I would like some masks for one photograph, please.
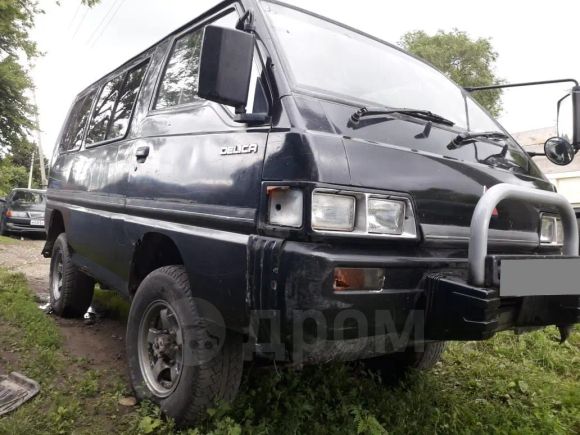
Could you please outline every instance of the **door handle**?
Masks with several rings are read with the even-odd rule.
[[[138,148],[137,149],[135,153],[136,158],[139,163],[143,163],[147,158],[149,154],[150,149],[149,146],[142,146]]]

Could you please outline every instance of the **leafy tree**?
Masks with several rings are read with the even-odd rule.
[[[28,175],[26,168],[22,166],[16,165],[14,163],[10,157],[5,158],[0,160],[0,197],[6,196],[13,187],[24,187],[27,185]]]
[[[37,8],[36,2],[29,0],[1,0],[0,5],[0,144],[5,152],[10,146],[12,150],[26,140],[30,131],[34,126],[33,117],[35,109],[26,96],[26,92],[32,88],[33,84],[25,68],[21,65],[20,58],[24,56],[28,61],[38,55],[36,44],[30,39],[29,32],[33,25],[35,14],[40,12]]]
[[[0,159],[2,175],[2,182],[10,181],[19,186],[26,185],[26,177],[22,178],[20,175],[27,172],[35,146],[30,140],[31,131],[35,126],[34,115],[36,109],[29,99],[27,94],[33,87],[26,65],[39,54],[35,42],[30,39],[29,33],[34,23],[34,17],[41,12],[35,0],[0,0]],[[39,177],[38,165],[34,175],[37,181]]]
[[[498,56],[488,38],[471,39],[467,33],[455,29],[450,32],[439,31],[432,36],[422,31],[407,32],[402,38],[399,44],[405,49],[430,63],[462,87],[491,85],[503,82],[496,76],[493,68]],[[475,99],[494,116],[498,116],[502,111],[501,96],[501,90],[493,90],[473,93]]]

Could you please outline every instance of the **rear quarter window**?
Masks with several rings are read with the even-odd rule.
[[[85,96],[78,99],[74,104],[67,122],[59,148],[61,152],[65,152],[73,150],[79,149],[82,143],[86,124],[90,115],[91,108],[97,91],[93,91]]]

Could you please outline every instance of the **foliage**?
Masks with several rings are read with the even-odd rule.
[[[8,157],[0,160],[0,197],[6,196],[13,187],[27,187],[28,175],[26,168],[22,166],[15,165],[12,158]]]
[[[29,32],[33,26],[35,14],[42,12],[37,8],[37,3],[33,0],[1,0],[0,5],[0,141],[0,146],[4,148],[9,146],[13,149],[26,139],[28,132],[34,125],[32,118],[35,109],[27,98],[26,93],[33,86],[27,71],[21,64],[21,57],[31,60],[39,54],[35,43],[30,39]]]
[[[34,23],[35,16],[42,12],[38,7],[35,0],[0,0],[0,169],[0,194],[5,194],[10,188],[18,186],[22,187],[26,186],[26,175],[35,146],[29,139],[31,131],[35,126],[34,116],[36,108],[29,100],[27,93],[34,87],[25,65],[39,55],[35,42],[30,39],[29,33]],[[39,168],[37,164],[33,175],[35,180],[39,180],[40,176]]]
[[[434,35],[429,35],[423,31],[416,31],[405,33],[399,44],[408,51],[427,61],[444,73],[451,79],[461,86],[465,87],[474,86],[483,86],[501,83],[501,79],[496,76],[493,67],[499,55],[494,50],[490,39],[486,38],[471,39],[467,33],[456,29],[450,32],[439,31]],[[494,116],[498,116],[502,111],[501,98],[501,90],[493,90],[473,93],[474,98]]]

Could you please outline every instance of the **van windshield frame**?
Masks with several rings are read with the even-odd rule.
[[[414,109],[429,110],[451,120],[455,123],[454,127],[438,126],[455,131],[482,131],[497,130],[508,133],[493,117],[474,100],[470,94],[428,63],[394,45],[359,30],[303,9],[274,0],[261,0],[260,4],[267,22],[277,52],[283,64],[291,87],[294,92],[354,106],[407,107]],[[314,86],[307,80],[303,80],[305,67],[301,72],[297,66],[301,61],[299,56],[293,56],[292,48],[279,32],[277,18],[272,10],[296,17],[313,27],[321,27],[326,30],[335,29],[337,35],[349,35],[360,47],[366,44],[382,49],[391,56],[413,65],[416,71],[431,77],[433,81],[445,87],[445,91],[433,99],[433,105],[422,105],[418,102],[386,101],[379,99],[364,98],[360,92],[344,92],[324,86]],[[455,93],[455,113],[450,113],[440,101],[447,101]],[[358,80],[364,84],[366,78],[354,75],[340,82],[354,83]],[[308,66],[320,70],[321,63],[312,63]],[[309,38],[311,51],[315,42]],[[345,51],[352,52],[357,51],[347,49],[338,56],[344,56]],[[328,82],[328,77],[324,76],[324,81]],[[425,94],[421,93],[422,102]],[[401,93],[404,99],[406,94]]]

